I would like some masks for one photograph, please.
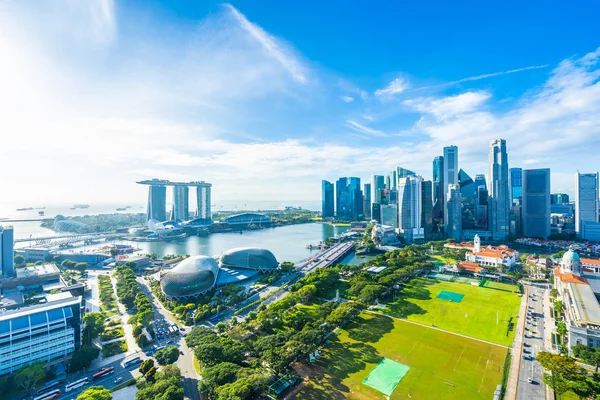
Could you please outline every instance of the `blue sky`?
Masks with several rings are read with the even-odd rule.
[[[120,200],[142,203],[146,190],[133,182],[145,178],[205,180],[213,183],[215,200],[319,200],[321,180],[353,175],[365,179],[401,165],[430,178],[432,159],[447,145],[459,145],[459,165],[470,174],[486,173],[488,143],[498,137],[507,139],[510,165],[528,168],[551,167],[553,191],[573,192],[575,170],[594,171],[600,169],[596,154],[600,144],[600,30],[596,19],[600,6],[592,2],[571,6],[565,3],[493,4],[477,2],[447,3],[354,2],[210,1],[91,1],[56,0],[44,2],[25,1],[0,3],[0,54],[5,54],[0,70],[0,133],[0,182],[12,191],[0,203],[27,203],[44,192],[44,202],[113,202],[117,192]]]

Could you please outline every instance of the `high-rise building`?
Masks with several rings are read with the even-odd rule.
[[[343,177],[336,180],[336,200],[335,198],[336,205],[336,215],[337,219],[344,220],[352,219],[351,218],[349,202],[350,202],[350,197],[348,189],[348,178]]]
[[[521,215],[523,230],[523,235],[527,237],[534,237],[546,239],[551,234],[550,229],[550,216],[551,212],[550,203],[550,169],[522,170],[522,210]]]
[[[171,220],[178,221],[185,221],[189,219],[189,187],[185,186],[173,186],[173,204],[171,216]]]
[[[506,240],[509,233],[509,212],[511,200],[509,190],[509,180],[508,157],[506,147],[506,141],[502,139],[498,139],[491,142],[489,156],[488,193],[488,210],[489,212],[488,225],[493,240]]]
[[[371,199],[373,203],[377,203],[382,204],[383,191],[385,190],[385,177],[382,175],[373,175],[372,180],[372,187],[371,185],[372,192]]]
[[[486,186],[478,186],[477,191],[477,195],[476,224],[476,228],[479,230],[488,230],[488,192]]]
[[[350,177],[348,180],[348,188],[350,195],[350,214],[352,220],[357,220],[362,219],[364,215],[363,208],[363,194],[361,189],[361,185],[360,178],[354,177]]]
[[[389,189],[392,190],[397,188],[398,178],[397,174],[397,170],[393,170],[388,174],[389,180]]]
[[[362,219],[364,215],[363,210],[363,196],[360,184],[360,178],[354,177],[344,177],[338,179],[336,183],[336,214],[338,219],[347,220],[355,220]]]
[[[564,193],[554,193],[552,194],[551,195],[551,204],[568,204],[569,202],[569,195]]]
[[[71,297],[52,301],[46,303],[8,311],[0,314],[0,375],[9,374],[28,364],[38,361],[47,362],[65,357],[81,347],[81,297]]]
[[[380,203],[372,203],[371,218],[373,220],[377,221],[378,223],[382,223],[381,220],[381,207],[384,206]]]
[[[368,219],[372,218],[371,217],[371,184],[367,183],[366,182],[363,186],[363,209],[364,217]]]
[[[523,188],[522,190],[523,185],[522,180],[522,168],[510,168],[509,171],[510,178],[509,185],[510,195],[511,201],[511,205],[522,205],[522,194]]]
[[[447,237],[460,241],[462,236],[462,211],[460,185],[458,184],[454,184],[452,185],[448,185],[447,202],[447,208],[446,219],[447,223],[445,227]]]
[[[3,276],[7,278],[15,276],[14,263],[14,232],[12,226],[6,226],[4,227],[0,226],[0,281]]]
[[[416,173],[412,171],[401,167],[397,167],[396,170],[396,177],[399,181],[399,179],[411,176],[415,176],[417,174]]]
[[[422,226],[422,185],[423,179],[419,176],[410,176],[398,179],[398,224],[399,232],[407,242],[424,239],[424,230]]]
[[[212,220],[211,203],[211,184],[205,183],[197,186],[196,190],[197,194],[197,211],[196,213],[198,218],[209,220]]]
[[[449,185],[458,184],[458,175],[459,171],[458,164],[458,146],[448,146],[443,148],[443,164],[444,180],[443,184],[444,192],[444,227],[448,226],[447,210],[448,208],[447,202],[448,196],[448,189]]]
[[[460,169],[459,174],[459,183],[461,192],[462,210],[462,230],[474,229],[476,225],[477,192],[477,186],[473,180],[464,170]]]
[[[149,187],[148,205],[147,214],[147,219],[156,221],[163,222],[167,220],[166,209],[166,186],[161,184],[150,184]]]
[[[444,217],[443,216],[445,200],[444,199],[444,156],[436,156],[433,161],[433,214],[434,222],[438,225],[443,224]]]
[[[396,204],[384,205],[386,204],[380,206],[381,220],[382,225],[390,226],[395,229],[398,227],[398,208]]]
[[[575,229],[579,236],[582,237],[582,221],[593,222],[598,222],[598,206],[599,180],[598,173],[579,173],[578,171],[577,175],[575,195]]]
[[[334,185],[330,182],[322,179],[322,219],[329,218],[334,218]]]
[[[428,241],[432,240],[433,230],[433,199],[432,201],[433,186],[432,181],[423,181],[421,184],[422,192],[421,190],[422,212],[421,225],[424,230],[424,240]]]

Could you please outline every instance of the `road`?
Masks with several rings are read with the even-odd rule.
[[[525,336],[523,342],[523,357],[521,361],[517,391],[518,395],[518,399],[542,400],[546,398],[546,387],[543,381],[543,369],[539,363],[535,359],[538,353],[545,350],[544,344],[545,330],[544,306],[546,289],[539,286],[529,285],[529,295],[527,299],[527,316],[525,328]],[[533,382],[528,382],[529,378]]]
[[[194,367],[194,357],[193,352],[186,344],[183,336],[174,336],[176,337],[166,339],[157,343],[159,345],[175,345],[184,354],[180,355],[177,364],[181,371],[184,394],[184,398],[192,400],[200,400],[200,396],[197,389],[199,377]],[[171,315],[154,296],[151,291],[146,280],[138,276],[137,280],[143,292],[151,299],[155,313],[155,320],[166,322],[177,322]]]

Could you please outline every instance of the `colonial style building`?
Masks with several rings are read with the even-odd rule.
[[[519,259],[519,252],[505,245],[495,246],[489,246],[481,247],[480,239],[477,234],[474,239],[472,252],[466,252],[466,260],[469,262],[476,263],[482,266],[495,267],[512,267]]]

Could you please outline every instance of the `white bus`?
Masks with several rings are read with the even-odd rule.
[[[78,380],[68,384],[65,387],[66,392],[76,389],[85,385],[89,383],[89,379],[88,378],[85,378]]]
[[[60,396],[61,394],[60,390],[57,389],[43,394],[39,396],[34,398],[33,400],[48,400],[53,399]]]
[[[135,357],[129,360],[123,362],[122,365],[125,368],[127,368],[131,366],[142,362],[141,358],[138,356]]]

